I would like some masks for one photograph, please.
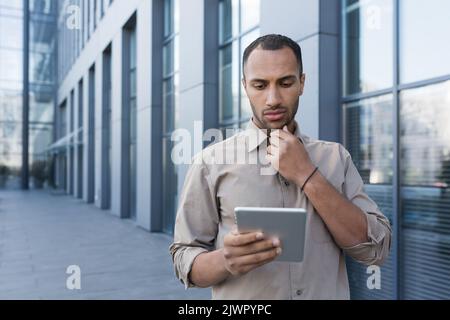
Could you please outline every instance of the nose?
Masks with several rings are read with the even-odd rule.
[[[275,107],[280,105],[281,103],[281,97],[278,89],[275,85],[274,87],[269,88],[266,99],[266,105],[270,107]]]

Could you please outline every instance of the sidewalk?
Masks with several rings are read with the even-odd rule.
[[[166,235],[150,233],[135,226],[130,220],[122,220],[106,212],[68,196],[52,195],[47,191],[0,191],[0,299],[211,299],[210,289],[190,289],[186,291],[180,281],[175,278],[168,248],[172,238]],[[66,288],[66,280],[70,275],[65,273],[69,265],[78,265],[81,270],[81,290],[70,290]]]

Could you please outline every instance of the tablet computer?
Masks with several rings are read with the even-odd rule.
[[[306,223],[307,215],[306,210],[301,208],[273,208],[251,207],[235,207],[235,218],[239,233],[244,233],[262,231],[266,237],[276,236],[281,240],[282,253],[276,259],[276,261],[295,262],[302,262],[304,253]]]

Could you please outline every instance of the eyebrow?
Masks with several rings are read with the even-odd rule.
[[[295,80],[296,78],[296,76],[294,75],[290,75],[283,77],[277,80],[277,82],[282,82],[288,80]],[[256,78],[257,79],[251,79],[250,81],[251,83],[256,82],[268,82],[268,81],[264,79],[260,79]]]

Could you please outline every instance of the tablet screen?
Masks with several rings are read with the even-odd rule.
[[[238,232],[243,233],[261,231],[268,237],[275,236],[279,238],[281,242],[282,251],[281,255],[277,257],[276,261],[297,262],[303,261],[305,238],[305,234],[307,214],[305,209],[299,208],[279,208],[245,207],[235,207],[235,213],[236,223],[238,227]]]

